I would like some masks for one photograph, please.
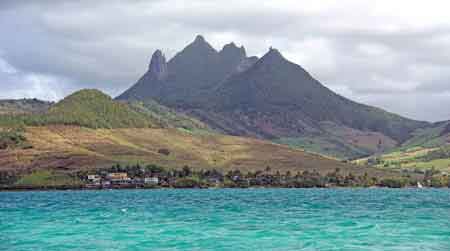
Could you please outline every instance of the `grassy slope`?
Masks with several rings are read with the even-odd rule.
[[[81,185],[82,181],[63,173],[57,173],[47,170],[38,170],[31,173],[20,178],[16,183],[16,185],[23,186],[36,186],[41,187],[50,186],[77,185]]]
[[[309,151],[321,154],[327,156],[336,157],[334,158],[343,159],[352,158],[358,156],[368,155],[369,153],[352,145],[345,142],[342,138],[336,137],[332,135],[319,135],[315,136],[310,136],[291,138],[281,138],[274,141],[278,143],[287,145],[295,148],[306,149]]]
[[[175,111],[152,100],[149,100],[144,102],[134,101],[129,103],[130,107],[137,112],[147,115],[155,120],[165,128],[181,128],[190,131],[194,132],[199,131],[211,131],[211,129],[205,124],[194,118],[181,113]]]
[[[0,126],[16,126],[21,125],[30,126],[53,125],[59,124],[70,125],[77,125],[92,128],[128,128],[133,127],[137,128],[150,127],[161,127],[155,119],[138,112],[132,109],[127,105],[122,103],[116,102],[107,95],[97,90],[81,90],[67,97],[53,106],[47,112],[40,114],[14,115],[5,115],[0,117]]]
[[[372,164],[377,167],[391,169],[412,169],[425,170],[434,168],[434,169],[446,172],[450,172],[450,158],[431,157],[435,151],[440,151],[442,148],[431,148],[416,147],[405,150],[400,150],[390,153],[375,157],[373,157],[356,160],[355,163],[367,165],[371,161],[375,162]]]
[[[28,127],[26,135],[34,149],[18,149],[6,151],[0,151],[0,166],[4,169],[28,169],[55,168],[63,170],[82,169],[92,167],[108,166],[114,163],[151,163],[174,168],[188,165],[194,168],[216,168],[221,170],[238,169],[243,171],[250,170],[262,170],[269,165],[274,170],[286,171],[317,170],[323,173],[328,173],[339,167],[344,173],[352,170],[355,174],[361,174],[367,171],[369,174],[382,175],[386,174],[373,169],[358,168],[338,161],[287,147],[260,140],[220,135],[194,135],[175,129],[90,129],[70,126],[53,126],[49,127]],[[158,153],[161,148],[169,149],[170,155],[166,156]]]
[[[413,133],[413,137],[405,142],[399,147],[383,155],[357,160],[356,163],[365,164],[372,162],[375,166],[393,169],[429,169],[434,168],[443,171],[450,172],[450,159],[446,153],[450,150],[448,144],[450,141],[450,134],[445,131],[449,123],[440,123],[435,125],[437,126],[417,130]]]

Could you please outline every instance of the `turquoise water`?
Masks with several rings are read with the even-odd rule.
[[[55,250],[167,250],[322,250],[450,250],[450,190],[330,189],[291,190],[286,189],[225,190],[141,190],[95,191],[25,192],[0,192],[0,250],[22,251]]]

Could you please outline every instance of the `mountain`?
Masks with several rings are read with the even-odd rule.
[[[224,46],[222,50],[218,52],[201,36],[197,36],[196,39],[168,62],[166,62],[165,56],[158,49],[153,55],[147,72],[140,78],[136,84],[117,98],[120,100],[144,100],[153,99],[171,107],[194,107],[198,105],[199,101],[218,84],[232,74],[246,70],[256,61],[256,57],[247,58],[245,48],[236,46],[233,42]],[[165,69],[163,75],[155,69]]]
[[[311,76],[305,69],[285,59],[278,50],[272,48],[261,58],[247,57],[244,47],[239,48],[233,43],[226,45],[219,53],[199,35],[193,42],[164,65],[165,60],[153,60],[163,55],[157,50],[150,61],[162,63],[164,67],[153,67],[151,62],[149,69],[139,81],[117,99],[122,100],[140,100],[155,99],[162,104],[184,112],[201,120],[215,129],[227,134],[268,139],[278,142],[341,158],[353,158],[384,151],[392,148],[407,140],[415,129],[428,126],[428,123],[408,119],[377,108],[357,103],[343,97],[333,92]],[[168,73],[161,79],[151,68],[164,68]]]
[[[21,99],[15,100],[9,99],[11,100],[0,100],[0,115],[9,114],[23,114],[38,113],[45,112],[53,103],[51,102],[43,101],[36,99]]]

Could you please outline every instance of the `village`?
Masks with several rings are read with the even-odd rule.
[[[192,170],[188,165],[180,169],[176,169],[166,170],[165,168],[154,165],[142,166],[138,164],[136,165],[123,167],[116,165],[108,169],[100,169],[92,173],[80,173],[76,174],[84,181],[85,188],[90,189],[114,189],[137,188],[219,188],[223,187],[230,188],[269,187],[304,188],[323,187],[321,188],[334,187],[392,187],[392,188],[425,186],[434,187],[445,187],[449,185],[448,179],[444,180],[438,179],[431,175],[419,179],[409,176],[394,178],[384,178],[371,177],[366,173],[362,175],[355,175],[351,173],[346,174],[342,172],[338,168],[331,172],[324,175],[314,170],[308,171],[298,172],[294,174],[289,171],[283,174],[278,171],[272,171],[270,167],[266,167],[259,171],[243,173],[238,170],[233,170],[223,173],[214,169],[210,170]]]
[[[224,177],[220,172],[214,171],[193,172],[187,165],[180,170],[175,170],[167,171],[163,168],[155,165],[148,165],[144,167],[138,164],[137,165],[121,167],[120,165],[116,165],[108,169],[102,169],[86,175],[80,173],[77,175],[85,181],[85,187],[89,189],[109,189],[132,188],[158,188],[162,187],[185,188],[200,188],[219,185],[224,182]]]

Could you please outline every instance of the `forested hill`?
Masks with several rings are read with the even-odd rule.
[[[12,125],[34,126],[53,125],[75,125],[92,128],[105,128],[148,127],[157,126],[156,121],[152,121],[150,118],[131,109],[128,105],[117,102],[107,95],[97,90],[82,90],[68,96],[59,102],[52,106],[45,112],[39,113],[16,115],[6,115],[0,116],[0,124],[5,126]]]

